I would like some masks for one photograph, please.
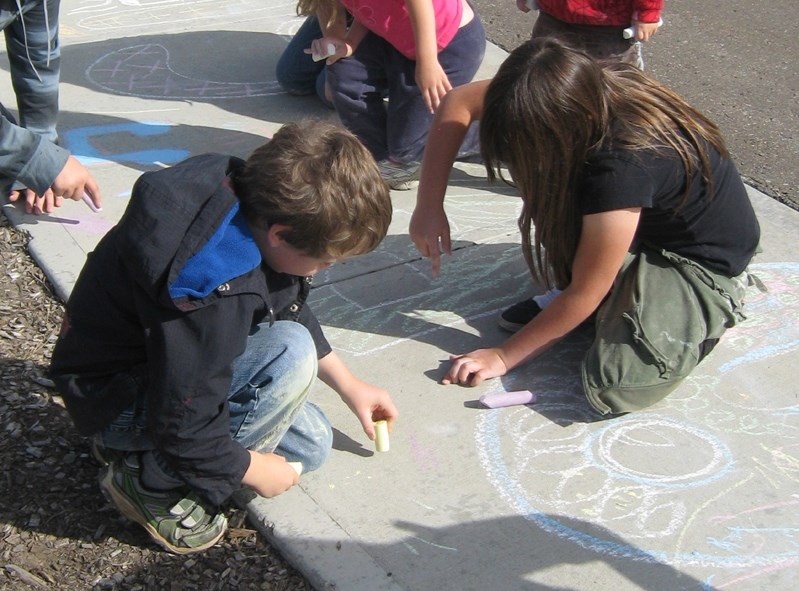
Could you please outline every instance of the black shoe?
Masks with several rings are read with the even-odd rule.
[[[528,298],[511,306],[501,313],[498,323],[501,328],[514,333],[521,329],[543,310],[534,299]]]

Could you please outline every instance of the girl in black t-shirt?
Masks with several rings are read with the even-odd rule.
[[[758,246],[759,227],[744,188],[716,126],[685,101],[632,66],[619,64],[602,67],[588,56],[550,39],[531,40],[512,52],[492,80],[474,83],[453,91],[438,110],[425,154],[417,204],[411,221],[410,234],[421,253],[432,258],[434,274],[439,270],[440,248],[450,253],[449,229],[443,203],[448,174],[461,134],[474,119],[481,122],[481,149],[490,179],[504,179],[502,166],[507,168],[524,201],[519,226],[522,236],[522,250],[535,281],[563,291],[502,345],[455,356],[443,382],[476,385],[530,360],[596,313],[596,337],[582,364],[583,389],[592,405],[601,413],[621,413],[649,406],[666,396],[714,346],[725,330],[741,319],[746,267]]]

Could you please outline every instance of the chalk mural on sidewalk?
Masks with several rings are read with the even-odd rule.
[[[749,320],[729,331],[722,340],[725,349],[735,351],[735,357],[720,366],[716,375],[704,374],[702,365],[671,398],[660,404],[668,412],[658,412],[658,408],[593,424],[588,407],[577,407],[569,402],[580,389],[579,377],[551,379],[544,400],[531,408],[521,407],[481,413],[476,426],[477,453],[491,483],[510,506],[539,527],[598,553],[640,561],[730,569],[723,586],[775,571],[799,567],[799,408],[795,396],[771,395],[768,384],[747,380],[745,366],[796,351],[799,347],[799,263],[755,264],[753,270],[768,288],[768,292],[754,294],[748,303]],[[630,544],[606,541],[561,524],[553,514],[585,520],[625,534]],[[721,585],[718,574],[708,584]]]
[[[638,562],[667,564],[690,573],[704,573],[705,584],[720,589],[769,573],[799,567],[799,404],[783,374],[746,370],[751,364],[774,363],[799,349],[799,263],[762,263],[751,268],[768,290],[750,289],[747,310],[749,319],[726,333],[719,348],[670,397],[652,409],[600,422],[583,397],[579,371],[580,358],[590,343],[590,331],[579,332],[550,351],[540,363],[512,372],[495,383],[503,390],[531,389],[539,399],[531,406],[479,411],[475,425],[475,452],[488,481],[513,511],[547,532],[601,555]],[[440,346],[456,338],[467,351],[470,329],[499,311],[487,308],[493,284],[524,285],[526,271],[512,264],[519,252],[503,243],[497,250],[483,244],[468,257],[445,260],[445,270],[464,279],[457,290],[449,280],[430,283],[425,261],[403,267],[394,299],[379,298],[366,277],[356,284],[330,284],[313,290],[314,305],[335,348],[355,357],[383,354],[409,339]],[[598,537],[596,531],[623,533],[624,539]],[[574,523],[587,523],[601,527],[580,531]],[[516,295],[504,293],[497,303],[512,301]],[[421,471],[430,455],[419,453]],[[411,438],[413,453],[423,444]]]
[[[115,94],[155,99],[216,100],[245,98],[283,94],[283,90],[275,80],[260,82],[221,82],[199,79],[177,72],[171,68],[169,50],[163,45],[156,43],[148,43],[119,49],[100,58],[86,69],[86,78],[99,88]]]

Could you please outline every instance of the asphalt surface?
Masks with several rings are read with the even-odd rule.
[[[794,0],[767,0],[760,2],[745,0],[728,0],[724,3],[698,2],[694,0],[666,0],[663,16],[664,25],[643,50],[647,71],[679,93],[719,124],[744,180],[766,194],[799,210],[799,50],[799,37],[795,25],[799,18],[799,4]],[[515,6],[515,0],[471,0],[482,16],[489,40],[509,51],[529,37],[537,13],[522,14]]]

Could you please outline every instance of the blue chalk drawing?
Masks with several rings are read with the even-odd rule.
[[[190,155],[189,151],[181,149],[163,148],[109,154],[100,152],[92,145],[91,138],[116,134],[128,133],[138,137],[151,137],[169,134],[172,126],[167,124],[131,122],[116,124],[84,127],[70,130],[62,134],[66,145],[70,150],[86,166],[106,162],[132,162],[138,164],[150,165],[156,162],[167,164],[173,164],[186,158]]]

